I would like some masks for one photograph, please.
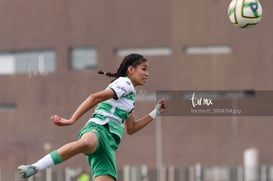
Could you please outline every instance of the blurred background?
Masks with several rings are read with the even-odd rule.
[[[93,109],[74,125],[67,127],[57,127],[51,123],[50,116],[56,113],[68,119],[80,103],[92,93],[104,89],[112,79],[96,74],[99,69],[115,72],[124,56],[133,52],[143,54],[149,61],[149,80],[145,86],[137,88],[136,117],[141,117],[152,110],[156,101],[156,90],[239,90],[262,90],[269,91],[273,90],[273,42],[272,1],[260,0],[263,7],[263,19],[256,27],[248,29],[240,29],[232,25],[228,19],[227,10],[230,1],[224,0],[145,0],[121,0],[117,1],[71,0],[46,1],[36,0],[0,0],[0,181],[20,180],[16,170],[18,165],[34,162],[48,152],[76,139],[79,130],[91,116]],[[271,116],[244,116],[240,117],[230,116],[215,117],[203,116],[162,116],[133,136],[125,136],[117,153],[117,160],[120,180],[131,181],[145,180],[176,181],[239,181],[243,180],[262,181],[273,180],[273,154],[272,136],[273,122]],[[65,181],[74,180],[79,171],[88,168],[84,155],[79,155],[28,180]]]

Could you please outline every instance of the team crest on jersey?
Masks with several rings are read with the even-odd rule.
[[[132,84],[128,81],[125,82],[130,86]]]

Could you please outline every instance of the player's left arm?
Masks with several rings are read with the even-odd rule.
[[[162,100],[158,102],[154,110],[147,115],[137,120],[135,120],[134,111],[132,111],[132,112],[125,122],[125,126],[128,134],[131,135],[135,133],[143,128],[147,125],[154,119],[155,119],[156,115],[161,113],[162,112],[163,112],[166,107],[166,103],[165,100]]]

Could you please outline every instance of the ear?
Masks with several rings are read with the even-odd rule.
[[[128,74],[132,74],[134,69],[134,67],[130,66],[128,66],[128,70],[127,68]]]

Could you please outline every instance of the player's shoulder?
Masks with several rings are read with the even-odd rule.
[[[117,84],[124,84],[122,85],[133,87],[133,85],[131,81],[128,77],[120,77],[118,78],[112,83]]]

